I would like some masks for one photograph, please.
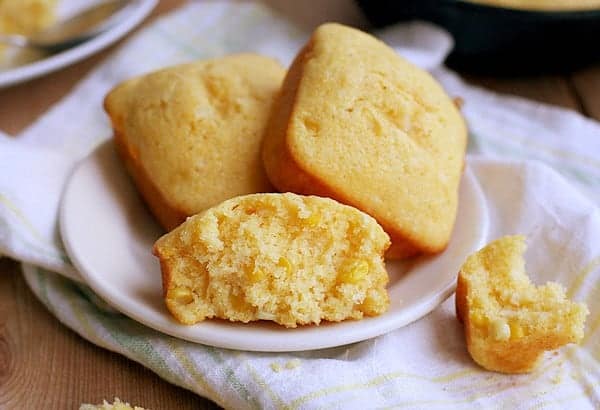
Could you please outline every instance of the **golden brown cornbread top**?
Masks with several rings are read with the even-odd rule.
[[[384,227],[403,226],[404,235],[433,250],[441,250],[447,242],[454,223],[458,201],[457,189],[462,170],[466,145],[466,127],[456,107],[440,86],[429,74],[407,62],[382,42],[356,29],[332,23],[319,26],[302,54],[303,68],[287,133],[288,150],[301,168],[308,170],[333,191],[346,196],[341,199],[376,217]]]
[[[262,167],[259,153],[262,136],[272,102],[286,72],[276,60],[252,54],[241,54],[168,68],[124,82],[108,94],[104,105],[112,121],[115,132],[124,141],[133,160],[140,164],[154,184],[176,209],[193,214],[231,197],[247,193],[264,192],[271,189]]]

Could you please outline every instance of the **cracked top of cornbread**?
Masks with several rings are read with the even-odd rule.
[[[112,90],[105,99],[105,108],[111,119],[118,149],[140,192],[161,224],[167,229],[171,229],[183,222],[185,218],[232,197],[244,194],[273,191],[263,170],[260,158],[260,147],[271,104],[285,74],[284,68],[273,59],[252,54],[239,54],[172,67],[126,81]]]

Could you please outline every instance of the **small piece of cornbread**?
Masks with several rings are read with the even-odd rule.
[[[105,399],[102,404],[98,405],[86,404],[82,404],[79,408],[79,410],[145,410],[144,408],[136,406],[132,407],[129,403],[123,402],[118,398],[115,398],[114,403],[108,403]]]
[[[295,327],[300,324],[319,324],[320,320],[339,321],[350,318],[358,319],[383,313],[389,304],[386,286],[388,279],[382,255],[389,245],[389,237],[373,218],[353,208],[327,198],[286,194],[255,194],[234,198],[193,217],[157,241],[153,251],[160,260],[166,305],[176,319],[185,324],[193,324],[212,317],[245,322],[260,320],[271,320],[288,327]]]
[[[525,238],[521,236],[507,236],[493,242],[468,258],[459,273],[456,294],[456,307],[458,319],[463,322],[468,351],[474,360],[486,369],[505,373],[521,373],[533,371],[544,351],[555,349],[567,343],[577,343],[582,339],[585,319],[588,313],[587,306],[567,300],[564,289],[556,282],[537,287],[531,283],[525,271],[525,263],[522,255],[525,250]]]
[[[600,9],[600,0],[466,0],[469,2],[495,7],[511,9],[528,10],[545,11],[549,12],[556,11],[574,11],[593,10]]]

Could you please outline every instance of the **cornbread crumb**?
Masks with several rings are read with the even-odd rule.
[[[277,373],[281,372],[282,368],[280,364],[276,362],[274,362],[270,364],[270,366],[273,372]]]
[[[552,282],[536,287],[526,274],[523,256],[526,246],[524,236],[506,236],[491,243],[468,258],[460,270],[456,293],[457,318],[463,323],[468,350],[474,361],[486,369],[506,373],[524,373],[534,370],[545,351],[555,349],[568,343],[579,343],[583,337],[585,319],[589,312],[585,304],[572,302],[566,299],[564,287]]]
[[[285,366],[286,369],[291,370],[295,369],[299,367],[301,363],[299,359],[295,358],[287,362]]]
[[[115,402],[111,404],[104,400],[102,404],[98,405],[86,404],[82,404],[79,408],[79,410],[145,410],[144,408],[136,406],[132,407],[129,403],[123,402],[118,398],[115,398]]]
[[[336,321],[378,315],[386,311],[389,303],[386,287],[388,278],[382,255],[389,244],[389,238],[373,218],[353,208],[327,198],[286,194],[255,194],[234,198],[193,217],[157,241],[153,252],[160,260],[166,304],[173,316],[183,324],[193,324],[212,317],[244,322],[268,320],[290,327],[306,324],[319,324],[321,320]],[[319,224],[313,223],[314,215],[318,215]]]
[[[401,258],[420,253],[434,253],[442,251],[448,244],[456,217],[459,184],[463,169],[467,137],[465,124],[455,104],[431,75],[402,58],[390,47],[367,33],[334,23],[328,23],[317,28],[308,43],[296,57],[286,76],[272,111],[265,134],[262,155],[268,178],[280,191],[325,196],[355,207],[374,217],[391,237],[392,244],[385,255],[389,258]]]
[[[126,81],[113,89],[106,97],[104,105],[111,120],[118,151],[142,196],[157,219],[166,230],[174,229],[188,217],[226,200],[239,195],[273,191],[261,164],[260,148],[271,105],[285,75],[285,69],[274,59],[252,54],[238,54],[171,67]]]

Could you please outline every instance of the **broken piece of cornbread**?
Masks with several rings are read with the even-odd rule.
[[[57,0],[0,0],[0,34],[14,34],[31,35],[50,26],[55,21],[55,11]],[[7,46],[0,44],[0,59],[6,58],[5,51]]]
[[[136,406],[132,407],[129,403],[123,402],[118,398],[116,398],[113,404],[109,403],[105,400],[103,400],[103,403],[99,405],[86,404],[82,404],[78,410],[145,410],[144,408]]]
[[[389,237],[372,217],[356,209],[326,198],[285,193],[281,194],[254,194],[233,198],[190,218],[177,228],[159,239],[154,246],[153,252],[160,260],[166,305],[176,319],[185,324],[193,324],[213,317],[243,322],[270,320],[288,327],[295,327],[300,324],[319,324],[321,320],[340,321],[351,318],[358,319],[383,313],[390,304],[385,286],[389,279],[382,256],[390,244]]]
[[[545,351],[555,349],[568,343],[578,343],[583,337],[585,319],[589,311],[584,304],[569,301],[562,286],[551,282],[539,287],[532,284],[525,271],[524,253],[526,246],[524,236],[506,236],[491,243],[468,258],[459,272],[456,294],[456,305],[457,317],[463,324],[468,350],[474,361],[489,370],[505,373],[526,373],[534,369]]]

